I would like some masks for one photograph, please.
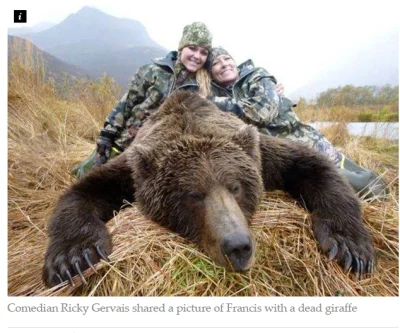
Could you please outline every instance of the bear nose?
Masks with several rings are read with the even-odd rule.
[[[251,239],[247,233],[234,232],[226,236],[223,240],[221,247],[223,253],[235,271],[245,271],[248,267],[248,262],[252,255],[253,248]]]

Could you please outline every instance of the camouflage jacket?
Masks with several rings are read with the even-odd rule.
[[[220,86],[213,81],[212,86],[213,96],[209,98],[222,110],[233,112],[245,121],[252,124],[265,131],[271,130],[272,134],[276,134],[276,132],[285,132],[295,125],[300,121],[296,114],[291,110],[294,104],[291,100],[285,97],[280,97],[276,92],[276,86],[277,80],[263,68],[255,67],[251,59],[238,66],[239,72],[239,79],[229,88],[224,88]]]
[[[234,113],[246,122],[257,126],[260,132],[269,135],[275,136],[289,140],[303,143],[309,147],[317,150],[328,156],[337,165],[341,159],[341,155],[329,141],[320,133],[316,129],[300,120],[292,108],[296,105],[288,98],[278,96],[275,89],[276,79],[264,69],[255,67],[251,59],[238,66],[239,72],[239,79],[229,88],[223,88],[214,82],[212,84],[213,96],[209,98],[223,111],[228,111]]]
[[[280,102],[280,99],[275,89],[276,79],[265,70],[261,68],[256,68],[251,59],[238,66],[239,74],[239,78],[230,88],[224,88],[212,81],[212,89],[213,95],[210,99],[222,110],[232,112],[244,120],[257,126],[264,126],[277,116]]]
[[[103,130],[99,134],[103,137],[108,137],[114,141],[121,150],[125,149],[130,143],[132,135],[128,133],[130,127],[139,127],[145,117],[145,111],[154,110],[176,89],[190,89],[194,91],[198,91],[198,85],[195,78],[189,74],[179,86],[176,86],[176,74],[173,70],[177,60],[177,51],[170,51],[165,58],[158,58],[154,59],[152,64],[148,64],[143,66],[138,69],[131,82],[128,92],[125,94],[117,105],[106,118]]]
[[[265,134],[287,139],[293,141],[300,142],[325,154],[336,164],[341,160],[341,155],[327,139],[319,132],[311,126],[301,121],[292,109],[295,105],[291,100],[285,97],[280,97],[276,92],[275,86],[277,82],[275,78],[262,68],[256,68],[251,60],[249,60],[238,66],[239,72],[239,78],[230,88],[223,88],[212,81],[213,96],[209,98],[222,110],[232,112],[241,118],[246,122],[257,126],[260,132]]]

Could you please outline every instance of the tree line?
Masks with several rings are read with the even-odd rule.
[[[379,87],[377,86],[360,86],[346,85],[346,86],[335,88],[331,88],[319,94],[316,99],[316,107],[325,107],[346,106],[350,107],[355,106],[375,106],[398,105],[399,95],[399,85],[395,86],[387,85]]]

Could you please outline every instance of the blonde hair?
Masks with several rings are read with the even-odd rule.
[[[196,80],[199,86],[199,90],[198,94],[203,97],[208,97],[211,93],[211,78],[209,73],[206,68],[202,67],[196,73]]]

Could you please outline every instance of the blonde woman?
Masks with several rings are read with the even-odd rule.
[[[86,160],[73,169],[73,173],[79,179],[94,167],[103,164],[110,158],[118,154],[130,145],[148,112],[156,108],[174,91],[181,89],[194,91],[205,97],[210,94],[210,80],[208,72],[204,67],[209,53],[212,47],[212,35],[206,26],[200,22],[195,22],[184,27],[183,33],[177,51],[171,51],[163,58],[154,59],[152,63],[140,67],[132,80],[128,91],[107,117],[103,128],[97,141],[97,150]]]

